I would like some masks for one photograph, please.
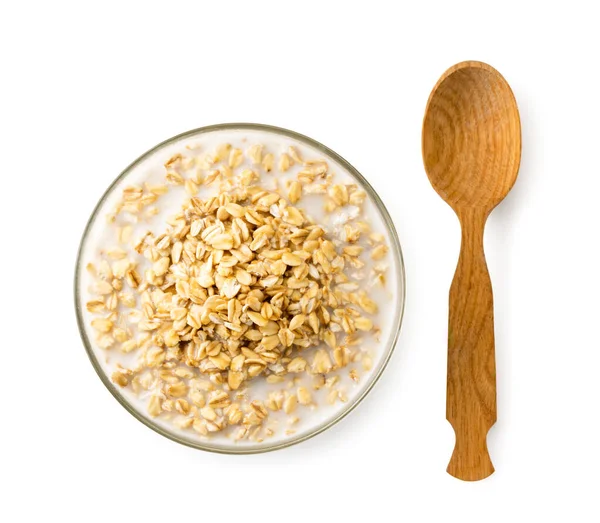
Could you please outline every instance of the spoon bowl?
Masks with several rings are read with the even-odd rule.
[[[485,259],[483,244],[484,227],[489,214],[506,196],[516,181],[521,155],[521,137],[519,113],[514,96],[508,84],[496,70],[487,64],[471,61],[457,64],[444,73],[431,93],[424,118],[422,139],[423,161],[431,184],[438,193],[455,211],[461,224],[461,248],[458,264],[450,290],[449,309],[447,389],[447,418],[455,430],[456,444],[447,470],[451,475],[464,480],[480,480],[495,472],[487,448],[487,433],[496,421],[496,377],[492,287]]]
[[[466,207],[482,207],[491,210],[506,196],[516,181],[521,156],[521,135],[519,114],[515,98],[509,85],[497,71],[487,64],[471,61],[461,63],[451,68],[442,76],[433,90],[429,99],[424,120],[422,140],[424,164],[431,183],[440,196],[456,210]]]

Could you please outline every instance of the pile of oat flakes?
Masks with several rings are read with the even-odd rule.
[[[243,151],[225,143],[206,155],[192,148],[184,154],[176,154],[165,163],[165,184],[126,187],[117,208],[108,216],[108,225],[115,229],[116,247],[103,251],[101,261],[87,266],[94,278],[93,297],[87,304],[96,344],[104,350],[134,354],[136,363],[129,368],[118,366],[112,374],[113,382],[147,398],[147,414],[169,420],[182,429],[191,429],[204,436],[223,431],[235,439],[261,440],[274,434],[277,427],[269,425],[269,412],[282,411],[289,415],[287,433],[291,434],[302,408],[314,408],[313,390],[328,388],[327,403],[346,400],[345,392],[336,386],[340,373],[352,362],[369,371],[373,358],[360,347],[364,335],[377,338],[379,330],[372,320],[378,306],[369,296],[370,285],[385,285],[385,267],[363,271],[365,256],[377,261],[385,257],[388,249],[381,234],[373,233],[360,216],[366,194],[354,184],[336,184],[324,160],[303,160],[294,146],[277,158],[256,144]],[[183,185],[188,196],[179,213],[169,218],[163,231],[149,231],[133,239],[133,226],[157,214],[161,197],[174,185]],[[298,205],[306,195],[321,198],[325,211],[331,214],[347,207],[356,211],[334,230],[313,222]],[[256,379],[283,386],[264,397],[254,397],[251,388]],[[284,173],[293,165],[301,166],[296,178],[277,188],[277,172]],[[218,187],[218,196],[201,198],[197,195],[203,186]],[[349,372],[353,381],[361,379],[356,366]],[[299,385],[305,377],[310,376],[310,385]]]

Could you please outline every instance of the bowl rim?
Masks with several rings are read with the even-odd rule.
[[[305,135],[283,128],[271,125],[254,123],[224,123],[200,127],[178,134],[161,142],[145,152],[125,168],[107,188],[93,210],[87,222],[78,247],[75,269],[74,290],[75,311],[79,333],[91,364],[105,386],[116,400],[136,419],[154,431],[171,440],[189,447],[216,453],[237,455],[264,453],[293,446],[314,437],[335,425],[351,413],[364,399],[379,380],[393,355],[400,333],[405,309],[406,293],[405,267],[399,238],[391,217],[380,197],[363,175],[339,154],[321,143]],[[398,296],[395,318],[383,361],[379,365],[379,369],[369,377],[369,382],[357,396],[335,415],[303,434],[273,443],[273,445],[228,447],[213,445],[208,441],[186,439],[175,432],[168,430],[144,415],[132,405],[111,381],[99,362],[88,336],[83,316],[80,287],[80,273],[82,269],[82,256],[88,235],[99,215],[100,210],[111,193],[127,176],[136,166],[161,149],[183,139],[218,131],[233,131],[240,130],[269,132],[291,138],[319,151],[339,164],[354,178],[359,182],[366,191],[385,224],[390,236],[393,255],[395,259],[400,296]]]

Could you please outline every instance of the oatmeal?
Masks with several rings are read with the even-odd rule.
[[[155,151],[132,169],[105,201],[82,250],[81,297],[87,337],[102,368],[130,404],[157,423],[190,439],[208,440],[218,445],[255,445],[304,435],[337,415],[369,385],[371,375],[384,363],[388,346],[397,329],[400,294],[397,263],[386,225],[367,193],[343,167],[313,147],[274,133],[249,129],[218,131],[187,137]]]

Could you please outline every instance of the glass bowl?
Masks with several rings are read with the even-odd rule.
[[[364,177],[344,159],[332,150],[312,139],[292,131],[268,125],[248,123],[233,123],[208,126],[192,130],[173,137],[159,144],[142,155],[124,170],[115,180],[100,199],[86,225],[78,251],[74,285],[76,314],[80,334],[89,358],[100,379],[119,403],[137,419],[155,431],[172,440],[188,446],[208,451],[235,454],[244,454],[264,452],[286,447],[306,440],[324,431],[335,424],[351,412],[371,390],[383,372],[393,352],[400,330],[404,311],[405,293],[405,272],[400,244],[393,222],[379,196]],[[125,393],[110,380],[89,337],[85,319],[87,314],[82,288],[83,272],[85,268],[84,252],[92,231],[103,228],[101,214],[114,192],[136,167],[146,160],[175,144],[220,131],[261,132],[279,136],[316,150],[329,162],[344,169],[367,194],[375,209],[387,229],[390,252],[394,262],[390,270],[394,270],[397,289],[392,289],[396,299],[394,309],[389,311],[391,325],[387,339],[380,342],[379,349],[383,351],[359,392],[334,414],[307,430],[278,441],[265,440],[261,443],[240,445],[230,441],[225,443],[201,438],[194,434],[189,435],[154,418],[149,417],[134,406]]]

